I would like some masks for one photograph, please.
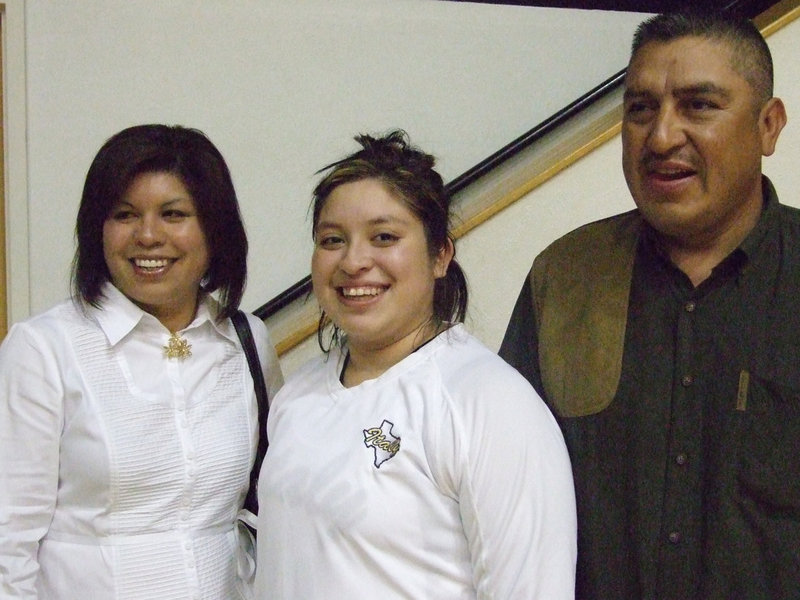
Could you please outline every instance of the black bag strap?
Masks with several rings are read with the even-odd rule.
[[[253,381],[257,400],[259,432],[256,456],[250,475],[250,485],[245,499],[244,508],[250,511],[254,514],[258,514],[257,485],[261,466],[268,447],[267,428],[268,408],[268,396],[266,386],[251,329],[244,311],[238,310],[231,318],[245,354]]]

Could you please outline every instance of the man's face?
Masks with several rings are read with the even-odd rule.
[[[760,213],[762,198],[760,178],[761,156],[772,152],[777,134],[772,138],[763,123],[769,102],[762,108],[751,85],[733,68],[730,47],[723,41],[689,36],[666,42],[650,42],[641,47],[632,59],[627,72],[622,130],[624,175],[631,193],[644,218],[659,232],[682,243],[706,244],[745,227],[738,237],[743,238]]]

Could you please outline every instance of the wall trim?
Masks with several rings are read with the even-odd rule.
[[[3,307],[2,313],[6,324],[27,318],[30,314],[29,234],[28,228],[27,149],[25,24],[25,0],[7,0],[0,4],[0,16],[2,52],[2,147],[4,210],[2,226],[5,234],[2,257],[4,274],[0,291]],[[4,337],[6,331],[5,326],[1,332]]]

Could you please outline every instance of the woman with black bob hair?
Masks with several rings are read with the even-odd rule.
[[[361,149],[332,165],[314,190],[312,284],[322,314],[317,338],[324,353],[297,370],[272,402],[269,426],[270,449],[261,471],[256,597],[260,599],[395,598],[573,598],[576,543],[575,506],[569,459],[557,424],[530,384],[466,330],[467,287],[449,230],[450,198],[431,156],[410,145],[405,132],[395,131],[383,137],[357,136]]]
[[[237,310],[245,288],[248,244],[232,180],[224,158],[210,140],[198,130],[157,124],[135,126],[121,131],[106,142],[96,156],[87,174],[76,225],[77,250],[73,264],[73,285],[75,297],[97,307],[103,285],[110,277],[103,251],[103,226],[112,208],[134,179],[141,173],[170,173],[180,179],[193,200],[209,251],[210,264],[200,287],[202,294],[218,291],[220,321],[228,318]]]
[[[77,218],[77,249],[73,264],[74,298],[12,327],[0,350],[0,587],[3,598],[99,598],[228,600],[250,598],[253,571],[244,530],[239,526],[257,444],[258,416],[254,386],[231,316],[236,312],[245,287],[247,242],[230,173],[218,149],[199,131],[178,126],[142,125],[120,131],[103,145],[88,170]],[[262,320],[246,314],[268,389],[274,394],[283,382],[277,358]]]

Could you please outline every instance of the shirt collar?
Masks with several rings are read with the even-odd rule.
[[[763,201],[762,212],[756,225],[740,245],[739,249],[745,253],[749,259],[753,256],[770,230],[772,230],[774,225],[779,217],[779,203],[777,194],[771,182],[767,177],[762,175],[762,191]]]
[[[163,325],[152,315],[143,310],[131,301],[110,282],[106,282],[101,289],[102,300],[99,307],[90,308],[111,345],[115,345],[137,327],[152,331],[163,330]],[[193,320],[183,331],[188,331],[208,324],[222,336],[233,342],[237,339],[237,335],[228,318],[218,324],[215,317],[218,312],[218,303],[210,296],[206,294],[199,304],[196,316]]]

